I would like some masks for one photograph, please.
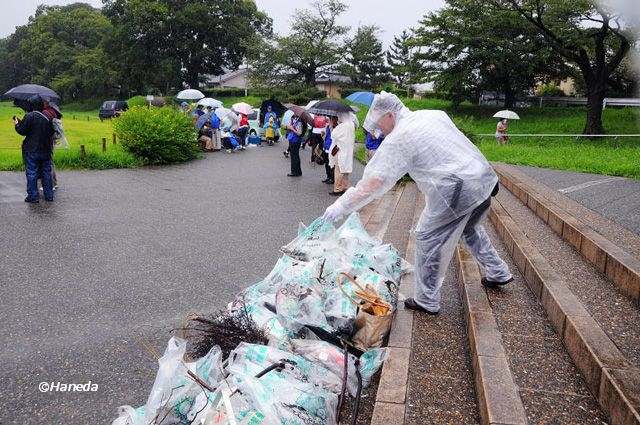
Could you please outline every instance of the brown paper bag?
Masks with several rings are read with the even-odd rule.
[[[374,348],[381,347],[384,339],[390,331],[392,323],[393,314],[390,306],[378,297],[372,295],[372,293],[377,295],[370,287],[364,288],[345,272],[340,275],[345,277],[361,290],[355,294],[363,299],[359,302],[349,295],[343,290],[343,292],[352,302],[358,306],[357,316],[355,322],[356,332],[351,338],[354,346],[359,349],[365,351],[370,348]],[[342,282],[338,278],[338,285],[342,290]]]

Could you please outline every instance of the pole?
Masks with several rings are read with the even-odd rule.
[[[81,160],[85,160],[86,158],[86,156],[85,145],[80,145],[80,156]]]
[[[112,139],[113,145],[116,145],[116,134],[114,133],[112,133]]]
[[[106,152],[106,138],[103,137],[102,140],[102,152]]]

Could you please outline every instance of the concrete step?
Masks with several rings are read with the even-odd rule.
[[[380,238],[383,242],[392,244],[399,252],[402,257],[406,258],[410,235],[409,229],[413,226],[414,212],[417,201],[418,190],[413,182],[405,185],[399,185],[379,199],[371,203],[360,211],[361,220],[370,234]],[[372,417],[380,417],[403,408],[403,388],[406,388],[407,372],[407,362],[402,361],[404,353],[390,340],[389,357],[384,366],[381,374],[373,379],[369,387],[363,391],[357,424],[372,424]],[[341,417],[341,423],[350,423],[352,412],[350,403],[345,403]],[[394,331],[393,335],[398,335],[398,331]],[[389,404],[384,400],[393,400]],[[396,317],[395,324],[400,323]],[[406,325],[407,321],[401,321]]]
[[[592,397],[600,406],[607,420],[615,424],[640,424],[640,396],[640,313],[634,299],[623,293],[620,285],[608,279],[596,263],[589,264],[589,256],[578,250],[593,236],[577,219],[558,209],[552,210],[543,198],[510,183],[518,198],[506,190],[502,190],[491,207],[490,218],[505,244],[503,244],[533,297],[535,304],[543,308],[547,318],[535,318],[536,327],[548,320],[582,377]],[[562,232],[555,227],[554,215],[561,215]],[[600,418],[594,410],[594,418]],[[539,217],[547,217],[546,221]]]
[[[590,263],[610,280],[621,292],[640,305],[640,236],[601,216],[560,193],[537,182],[510,166],[502,164],[494,164],[502,185],[567,242]]]

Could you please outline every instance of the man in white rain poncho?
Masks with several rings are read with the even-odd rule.
[[[384,135],[385,139],[365,169],[362,179],[326,210],[324,217],[330,220],[336,220],[362,207],[391,189],[402,176],[408,173],[425,196],[426,204],[416,229],[415,296],[405,301],[405,308],[437,314],[440,308],[440,289],[457,243],[461,238],[485,271],[484,286],[504,285],[513,279],[506,264],[498,255],[480,221],[489,208],[491,196],[497,188],[497,176],[488,162],[480,152],[457,128],[445,112],[433,110],[409,111],[394,94],[383,92],[376,95],[365,120],[364,129],[377,136]]]

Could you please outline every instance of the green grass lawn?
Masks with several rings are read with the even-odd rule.
[[[439,99],[408,99],[404,102],[411,109],[441,109],[447,111],[458,126],[466,132],[472,133],[478,146],[489,160],[517,164],[635,178],[640,178],[640,138],[604,138],[594,139],[563,137],[512,137],[510,143],[503,146],[497,145],[493,136],[497,119],[491,117],[499,108],[481,107],[465,103],[457,110],[452,110],[450,102]],[[510,120],[509,133],[514,134],[581,134],[587,114],[585,108],[577,107],[554,108],[553,107],[516,109],[522,120]],[[604,112],[604,125],[608,134],[640,134],[640,110],[631,108],[606,108]],[[358,106],[362,109],[357,113],[362,124],[367,111],[366,107]],[[362,141],[364,137],[361,128],[358,133],[358,139]],[[492,134],[482,138],[480,134]]]
[[[74,168],[90,168],[94,169],[125,168],[139,165],[138,161],[130,154],[124,151],[119,144],[112,145],[112,129],[111,122],[107,120],[102,122],[98,119],[97,111],[74,111],[66,110],[63,106],[63,122],[70,149],[56,149],[54,159],[57,168],[63,169]],[[12,116],[22,117],[25,113],[21,109],[15,108],[8,102],[0,102],[0,170],[23,170],[21,148],[22,137],[15,132]],[[102,137],[107,138],[107,152],[102,152]],[[86,158],[82,159],[80,155],[80,145],[85,145]]]

